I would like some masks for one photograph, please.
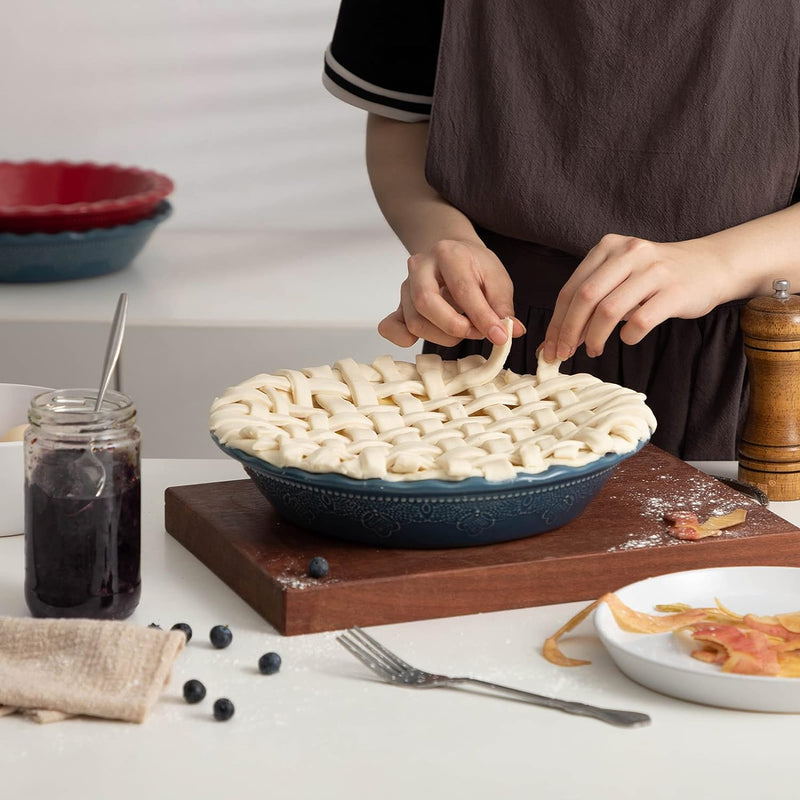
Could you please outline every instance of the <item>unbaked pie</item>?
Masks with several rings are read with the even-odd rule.
[[[399,362],[382,355],[369,366],[348,358],[324,366],[258,375],[226,390],[211,406],[210,430],[221,444],[242,451],[278,467],[293,467],[317,473],[338,473],[357,479],[379,478],[392,481],[431,479],[459,480],[479,476],[494,481],[508,480],[520,473],[539,473],[554,465],[582,466],[606,454],[632,452],[657,426],[643,394],[584,374],[561,375],[558,364],[539,361],[536,375],[519,375],[503,367],[511,346],[510,334],[506,345],[494,347],[488,359],[477,354],[451,362],[432,354],[417,355],[415,363]]]

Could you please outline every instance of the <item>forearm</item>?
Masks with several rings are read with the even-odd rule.
[[[731,279],[728,299],[736,299],[772,293],[772,283],[774,279],[789,279],[793,291],[800,292],[800,204],[795,204],[784,209],[708,236],[700,240],[714,249],[729,266]]]
[[[448,239],[481,243],[474,228],[466,216],[443,199],[427,182],[425,176],[425,163],[428,129],[428,123],[406,123],[370,114],[367,123],[366,156],[368,172],[375,197],[385,218],[410,254],[428,251],[438,241]]]
[[[409,252],[408,275],[400,286],[400,305],[379,324],[379,332],[397,345],[409,346],[421,338],[445,346],[453,346],[463,339],[487,339],[498,345],[507,342],[507,332],[501,320],[514,315],[513,285],[503,264],[481,241],[469,219],[443,198],[426,182],[425,171],[428,123],[403,123],[370,114],[367,126],[367,166],[374,193],[385,218]],[[521,336],[525,329],[515,318],[511,336]]]

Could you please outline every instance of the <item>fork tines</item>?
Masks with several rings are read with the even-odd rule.
[[[337,637],[337,641],[366,666],[385,679],[396,680],[406,670],[412,669],[409,665],[359,627],[355,626]]]

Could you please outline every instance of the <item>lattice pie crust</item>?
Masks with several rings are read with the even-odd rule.
[[[538,362],[537,375],[520,375],[502,368],[510,349],[511,337],[505,345],[494,348],[488,360],[478,355],[448,362],[435,355],[418,355],[414,364],[381,355],[370,366],[346,357],[332,365],[258,375],[226,390],[211,406],[210,429],[221,442],[279,467],[294,467],[313,472],[335,472],[357,479],[380,478],[392,481],[431,479],[458,480],[476,476],[495,481],[510,479],[521,473],[538,473],[553,465],[581,466],[605,454],[630,452],[656,428],[656,421],[642,394],[585,374],[566,375],[559,372],[559,363]]]

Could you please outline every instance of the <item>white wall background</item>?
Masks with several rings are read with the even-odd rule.
[[[266,227],[367,230],[383,235],[387,232],[371,198],[363,163],[363,114],[334,99],[321,86],[323,52],[332,35],[339,0],[2,0],[0,28],[0,158],[65,158],[120,162],[159,169],[176,180],[174,227],[234,230]]]

